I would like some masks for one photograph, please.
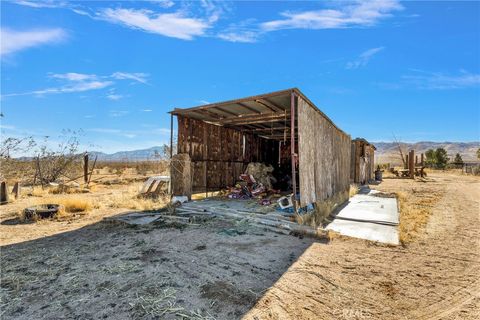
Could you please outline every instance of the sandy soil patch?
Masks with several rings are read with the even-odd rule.
[[[430,182],[388,179],[376,188],[386,192],[403,191],[410,204],[422,205],[421,199],[436,198],[425,205],[433,207],[426,219],[415,220],[412,224],[416,226],[409,229],[409,240],[404,246],[392,247],[355,239],[336,238],[326,246],[314,244],[308,248],[271,289],[259,300],[254,308],[246,315],[245,319],[441,319],[479,319],[480,304],[478,275],[480,271],[480,217],[479,213],[480,191],[480,179],[473,177],[433,173]]]

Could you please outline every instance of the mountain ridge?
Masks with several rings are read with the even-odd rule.
[[[477,149],[480,148],[480,141],[468,142],[453,142],[447,141],[443,142],[421,141],[417,142],[405,143],[401,142],[402,150],[405,153],[411,149],[415,150],[416,154],[425,153],[428,149],[445,148],[450,158],[454,157],[456,153],[460,154],[464,161],[478,161],[476,154]],[[99,151],[92,151],[88,153],[92,156],[98,156],[98,161],[133,161],[160,160],[165,158],[163,146],[154,146],[149,148],[127,151],[120,151],[113,153],[106,153]],[[376,162],[380,163],[385,162],[397,163],[401,162],[398,150],[398,144],[395,142],[387,142],[379,141],[373,143],[377,149],[375,154]]]

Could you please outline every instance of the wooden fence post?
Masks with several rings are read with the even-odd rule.
[[[13,189],[12,190],[12,194],[14,195],[15,199],[18,199],[20,194],[20,186],[19,182],[16,182],[14,185]]]
[[[8,187],[6,182],[4,181],[1,182],[0,191],[0,204],[4,204],[8,203],[9,199],[8,192]]]
[[[410,178],[414,179],[415,167],[415,159],[414,150],[410,150],[408,160],[409,158],[408,166],[409,164],[409,174]]]
[[[85,153],[84,156],[84,183],[87,184],[88,184],[89,177],[88,166],[88,153]]]

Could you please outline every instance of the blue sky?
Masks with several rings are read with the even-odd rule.
[[[343,130],[355,137],[364,137],[373,141],[392,141],[392,132],[403,141],[479,141],[480,127],[480,2],[400,2],[393,0],[366,2],[239,1],[233,2],[195,1],[177,2],[163,1],[70,2],[62,1],[1,1],[1,122],[2,137],[31,135],[57,137],[63,129],[83,130],[82,147],[110,152],[137,149],[163,144],[169,140],[170,117],[166,113],[174,107],[188,107],[293,87],[298,87]]]

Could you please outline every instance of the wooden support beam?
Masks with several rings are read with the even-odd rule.
[[[282,131],[282,132],[286,129],[288,132],[290,129],[290,127],[284,127],[276,126],[278,127],[274,127],[266,128],[268,127],[261,128],[257,128],[249,130],[249,131],[254,132],[261,132],[278,131]]]
[[[257,134],[262,137],[267,137],[271,139],[282,139],[282,140],[284,139],[284,135],[282,134],[283,135],[276,134],[278,135],[273,135],[263,134],[259,133],[261,134]],[[291,140],[290,133],[286,136],[287,140]],[[295,138],[297,140],[298,140],[296,136]]]
[[[231,124],[244,123],[248,123],[251,119],[253,124],[254,123],[259,123],[258,121],[262,122],[262,120],[266,120],[277,119],[284,120],[289,117],[288,113],[283,112],[281,113],[272,113],[260,115],[256,115],[240,117],[232,119],[232,118],[223,119],[219,121],[219,123],[224,124]]]
[[[236,122],[226,123],[225,126],[226,127],[244,125],[259,124],[281,122],[285,121],[282,119],[284,118],[273,117],[271,118],[255,120],[247,120]]]
[[[297,215],[298,205],[296,198],[297,189],[296,186],[296,170],[297,156],[295,152],[295,98],[295,94],[292,90],[291,95],[290,107],[291,119],[290,117],[291,123],[291,128],[294,128],[290,132],[291,159],[292,175],[291,180],[292,178],[293,199],[292,199],[294,206],[294,211]]]

